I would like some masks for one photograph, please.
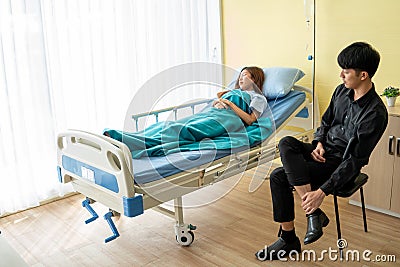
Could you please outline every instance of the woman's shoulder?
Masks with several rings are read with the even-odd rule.
[[[251,98],[255,98],[260,99],[267,101],[265,96],[261,94],[254,91],[247,91],[251,97]]]

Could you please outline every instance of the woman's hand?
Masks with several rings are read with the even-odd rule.
[[[224,104],[231,109],[243,120],[246,125],[250,125],[256,121],[257,119],[257,117],[255,113],[253,112],[250,114],[247,113],[241,109],[232,102],[226,99],[222,99],[222,97],[219,101]]]
[[[228,107],[226,104],[221,101],[220,100],[222,99],[217,99],[219,100],[216,100],[213,104],[214,107],[218,109],[227,109]]]
[[[323,156],[325,152],[325,151],[321,142],[318,142],[317,147],[312,151],[311,156],[315,161],[324,163],[326,160]]]
[[[222,98],[221,99],[220,97],[219,102],[225,106],[227,108],[232,106],[230,105],[234,104],[230,101],[226,99]]]

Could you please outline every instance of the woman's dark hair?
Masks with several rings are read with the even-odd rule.
[[[265,78],[265,76],[263,71],[261,68],[253,66],[249,67],[244,67],[240,72],[241,74],[243,70],[247,70],[250,73],[251,77],[250,77],[253,81],[256,86],[254,86],[254,89],[256,93],[262,94],[262,88]],[[238,78],[235,85],[235,89],[240,88],[239,83],[239,78]]]
[[[355,69],[357,72],[362,71],[366,71],[371,79],[373,77],[378,67],[380,60],[380,56],[378,52],[369,44],[364,42],[356,42],[343,49],[339,54],[337,59],[339,66],[343,69]]]

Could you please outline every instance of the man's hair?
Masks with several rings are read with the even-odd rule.
[[[373,77],[378,67],[380,60],[380,56],[378,52],[369,44],[364,42],[356,42],[343,49],[339,54],[337,59],[339,66],[343,69],[354,69],[357,71],[366,71],[371,79]]]

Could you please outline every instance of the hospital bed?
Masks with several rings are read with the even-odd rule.
[[[193,243],[195,226],[184,222],[182,196],[268,162],[279,156],[274,135],[248,149],[233,151],[218,151],[212,150],[180,152],[162,157],[148,157],[137,159],[132,159],[131,153],[125,144],[105,136],[78,130],[69,130],[59,134],[57,139],[58,175],[60,183],[72,183],[74,190],[87,197],[81,204],[91,213],[91,218],[87,219],[85,223],[90,223],[99,217],[91,203],[98,202],[108,207],[109,211],[103,217],[108,223],[113,234],[104,241],[108,242],[118,237],[119,233],[111,217],[122,214],[128,217],[133,217],[143,214],[145,210],[152,208],[175,219],[175,233],[177,242],[183,246],[187,246]],[[268,100],[277,133],[289,125],[292,120],[303,120],[304,129],[295,136],[306,141],[312,133],[312,117],[306,112],[311,110],[312,106],[311,91],[304,87],[295,85],[288,95],[283,98]],[[204,100],[187,104],[140,114],[132,115],[132,120],[136,123],[142,118],[148,116],[157,116],[164,112],[170,112],[177,113],[181,110],[196,110],[196,105],[207,105],[211,100]],[[173,210],[164,207],[160,204],[173,200]],[[296,122],[297,129],[300,123]]]

